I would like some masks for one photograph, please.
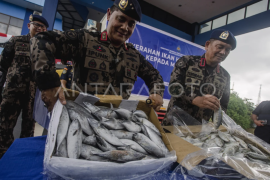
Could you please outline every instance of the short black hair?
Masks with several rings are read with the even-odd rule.
[[[114,11],[118,11],[119,10],[117,6],[116,5],[112,5],[110,9],[112,14]]]

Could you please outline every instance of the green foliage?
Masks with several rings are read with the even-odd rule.
[[[237,92],[232,92],[230,98],[229,104],[228,105],[227,114],[238,124],[243,128],[246,129],[252,127],[252,121],[250,117],[252,112],[254,109],[254,103],[250,102],[250,99],[244,98],[245,99],[240,98]]]

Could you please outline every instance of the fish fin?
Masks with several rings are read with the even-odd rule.
[[[110,103],[110,108],[113,109],[114,108],[112,103]]]

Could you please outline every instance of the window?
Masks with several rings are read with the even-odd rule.
[[[215,29],[220,27],[226,25],[227,15],[223,16],[214,20],[213,21],[213,25],[212,29]]]
[[[228,24],[238,21],[242,19],[244,19],[245,13],[245,8],[243,8],[241,9],[236,11],[229,14],[228,17]]]
[[[263,1],[258,2],[247,7],[246,17],[248,17],[258,14],[267,10],[267,8],[268,0],[261,0]]]
[[[200,33],[203,33],[211,30],[212,21],[210,21],[206,23],[201,25],[200,28]]]
[[[3,14],[0,14],[0,32],[6,34],[12,35],[14,36],[21,35],[22,25],[23,27],[23,21],[24,20],[20,19]]]

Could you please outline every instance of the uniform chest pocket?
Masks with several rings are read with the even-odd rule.
[[[187,96],[193,95],[193,93],[197,93],[196,94],[200,92],[200,88],[201,80],[195,78],[189,77],[187,75],[185,82],[185,91]]]
[[[109,67],[110,63],[107,61],[101,59],[97,59],[89,57],[86,57],[84,67],[87,68],[94,70],[100,71],[104,71],[109,72]]]
[[[125,69],[125,75],[124,75],[127,80],[128,78],[130,82],[131,79],[132,81],[136,81],[137,79],[137,71],[135,71],[127,67]]]
[[[214,85],[216,90],[215,94],[218,98],[222,98],[221,97],[224,91],[226,86],[227,78],[225,77],[220,77],[218,76],[214,78],[214,80],[213,85]]]
[[[28,51],[29,52],[25,51],[17,51],[15,52],[15,56],[16,62],[17,62],[19,66],[30,66],[30,52]]]

